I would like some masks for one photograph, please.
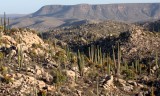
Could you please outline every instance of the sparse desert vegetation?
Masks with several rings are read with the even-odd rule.
[[[123,22],[110,20],[106,20],[98,22],[84,22],[78,25],[74,23],[68,23],[72,26],[61,26],[57,28],[46,29],[45,32],[39,32],[33,29],[26,27],[10,27],[10,19],[4,14],[3,18],[1,18],[0,31],[0,96],[160,96],[160,44],[159,21],[152,22],[130,23]]]

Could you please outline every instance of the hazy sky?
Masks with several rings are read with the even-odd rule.
[[[25,14],[32,13],[36,11],[40,8],[45,5],[54,5],[58,4],[63,5],[68,5],[79,4],[83,3],[92,4],[103,4],[118,3],[151,3],[160,2],[160,0],[1,0],[0,7],[0,14],[4,14],[2,13],[5,12],[8,14],[15,13],[21,14]]]

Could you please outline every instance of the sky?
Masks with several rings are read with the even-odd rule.
[[[42,6],[47,5],[67,5],[84,4],[84,3],[91,4],[104,4],[121,3],[153,3],[160,2],[160,0],[1,0],[0,7],[0,14],[3,14],[5,12],[8,14],[29,14],[34,12],[41,8]]]

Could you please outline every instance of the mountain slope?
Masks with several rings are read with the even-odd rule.
[[[158,3],[142,3],[138,4],[107,4],[91,5],[87,4],[71,5],[50,5],[44,6],[34,13],[17,19],[12,20],[11,25],[11,26],[24,27],[28,26],[29,27],[38,29],[39,26],[40,28],[44,30],[46,28],[55,27],[64,26],[68,25],[68,22],[74,22],[74,20],[82,22],[80,21],[83,20],[92,20],[96,21],[111,20],[121,21],[130,22],[145,21],[151,19],[158,19],[160,16],[160,4]],[[22,19],[28,19],[27,22],[25,22],[25,25],[21,24],[21,22],[24,22]],[[43,23],[38,21],[44,21]],[[28,23],[28,22],[32,22],[33,23]],[[72,23],[73,25],[76,23]]]
[[[118,44],[118,42],[121,46],[122,54],[123,59],[126,60],[125,59],[129,61],[138,59],[142,61],[148,59],[146,58],[150,58],[150,60],[156,57],[156,51],[159,55],[160,49],[159,51],[160,43],[160,34],[155,32],[146,31],[146,29],[142,27],[133,25],[134,24],[127,24],[119,22],[109,21],[104,21],[106,22],[86,24],[79,26],[62,28],[60,29],[56,29],[51,32],[44,33],[44,37],[48,39],[49,38],[55,38],[69,44],[69,45],[73,50],[77,50],[79,49],[85,51],[87,50],[89,46],[93,45],[97,45],[101,46],[103,51],[106,52],[111,52],[112,55],[112,48],[114,45],[116,49]]]
[[[154,32],[160,32],[160,26],[159,28],[160,24],[160,20],[152,20],[154,21],[149,21],[140,23],[140,25],[144,27],[148,30]]]
[[[43,7],[36,12],[31,15],[31,16],[35,17],[36,16],[50,16],[58,18],[73,18],[90,19],[100,19],[104,20],[109,19],[125,21],[137,21],[144,20],[152,18],[155,18],[159,16],[160,6],[160,4],[156,4],[152,3],[154,4],[110,4],[92,5],[85,4],[75,5],[48,5]]]
[[[86,45],[96,41],[100,39],[104,38],[108,36],[118,36],[120,33],[125,32],[128,30],[130,24],[122,23],[123,22],[107,21],[103,21],[105,22],[95,23],[91,23],[85,24],[78,26],[73,26],[61,28],[59,28],[52,30],[49,32],[47,32],[43,33],[44,38],[55,38],[67,43],[71,46],[75,47],[77,45]]]

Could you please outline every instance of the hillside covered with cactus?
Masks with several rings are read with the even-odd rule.
[[[4,18],[3,25],[1,25],[0,40],[0,95],[3,96],[71,96],[111,96],[115,95],[122,96],[128,96],[135,95],[144,96],[148,95],[155,96],[153,95],[159,96],[160,94],[158,90],[160,90],[160,70],[159,66],[160,62],[160,49],[159,51],[160,43],[160,34],[157,32],[153,32],[146,30],[145,26],[140,26],[136,25],[113,21],[106,21],[98,23],[87,23],[82,25],[57,28],[50,31],[49,32],[39,33],[34,30],[27,28],[9,28],[9,18],[8,20],[8,24],[6,18]]]
[[[80,51],[81,52],[88,57],[87,61],[90,67],[89,68],[92,66],[97,67],[99,71],[98,70],[99,75],[102,74],[107,73],[107,75],[112,75],[115,77],[113,81],[115,81],[123,79],[126,83],[129,80],[136,82],[134,83],[139,83],[143,85],[151,88],[151,86],[154,87],[154,94],[160,94],[158,93],[159,85],[159,74],[159,67],[160,49],[159,51],[160,43],[160,36],[159,32],[151,31],[148,30],[146,26],[136,25],[132,24],[128,24],[120,22],[110,21],[104,21],[106,22],[84,24],[84,25],[79,26],[75,26],[60,28],[41,34],[44,39],[50,39],[53,41],[58,40],[60,41],[64,44],[70,46],[70,47],[74,53],[75,52]],[[142,87],[142,91],[140,87],[140,90],[134,92],[130,90],[129,92],[136,94],[141,93],[145,94],[145,92],[143,88]],[[126,87],[123,83],[120,88]],[[151,90],[149,91],[145,91],[149,94],[151,94]],[[147,82],[144,78],[146,79],[147,77]]]

